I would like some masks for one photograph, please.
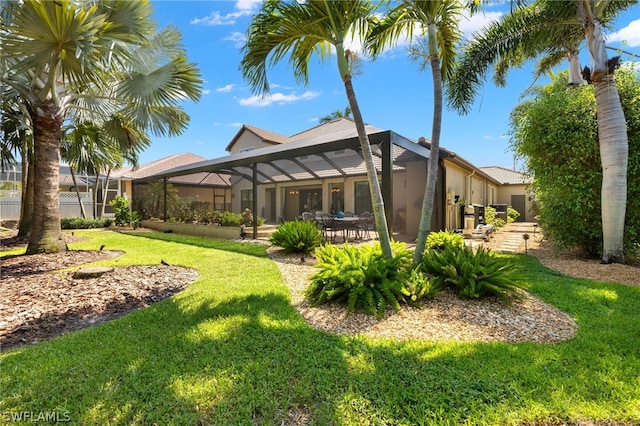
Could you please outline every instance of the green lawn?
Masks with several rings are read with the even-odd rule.
[[[276,265],[266,255],[264,246],[157,233],[124,234],[98,231],[76,231],[76,235],[90,235],[90,241],[70,245],[72,249],[122,249],[126,255],[99,263],[120,266],[132,264],[158,264],[161,259],[200,270],[199,279],[181,294],[114,321],[36,345],[0,353],[0,424],[16,413],[58,413],[60,418],[68,417],[74,425],[195,425],[292,424],[295,417],[316,425],[417,425],[518,425],[574,423],[589,419],[606,424],[640,424],[640,288],[569,278],[542,267],[535,258],[519,255],[519,261],[525,264],[532,292],[571,315],[579,325],[578,336],[571,341],[550,345],[530,343],[468,343],[413,341],[408,342],[336,336],[310,328],[292,306]]]

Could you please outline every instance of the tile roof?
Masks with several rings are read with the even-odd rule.
[[[503,184],[527,184],[531,183],[531,179],[523,173],[513,170],[498,166],[491,166],[489,167],[480,167],[480,171],[481,170],[498,181]]]
[[[127,179],[137,179],[153,175],[177,167],[195,163],[206,160],[206,158],[190,153],[186,153],[182,154],[177,154],[154,161],[140,166],[136,169],[129,167],[121,168],[111,173],[114,178]]]

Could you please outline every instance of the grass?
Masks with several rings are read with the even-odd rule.
[[[541,266],[535,258],[519,255],[517,260],[525,264],[531,292],[571,315],[579,323],[579,335],[570,341],[550,345],[531,343],[468,343],[413,341],[405,342],[330,334],[310,328],[296,312],[276,266],[266,255],[264,246],[157,233],[123,234],[100,231],[76,231],[76,235],[90,235],[92,240],[71,245],[71,249],[122,249],[128,253],[99,265],[157,264],[163,258],[172,264],[197,268],[201,276],[187,290],[169,299],[106,324],[0,354],[0,424],[12,412],[55,412],[69,416],[72,424],[137,425],[227,425],[280,424],[294,412],[316,425],[503,425],[576,423],[586,419],[604,423],[640,423],[640,288],[566,277]]]

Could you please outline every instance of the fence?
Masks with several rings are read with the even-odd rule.
[[[21,193],[18,191],[6,191],[4,190],[0,192],[0,221],[12,220],[19,220],[20,216],[21,202]],[[81,209],[76,192],[60,192],[59,196],[60,206],[60,218],[73,217],[81,217]],[[93,201],[90,196],[90,192],[81,192],[80,194],[85,210],[87,217],[93,217]]]

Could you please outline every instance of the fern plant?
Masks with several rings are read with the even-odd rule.
[[[457,289],[459,296],[463,298],[476,299],[486,295],[493,295],[510,304],[510,296],[520,299],[524,296],[522,290],[526,286],[525,278],[520,273],[518,267],[507,259],[497,256],[491,251],[481,248],[476,251],[466,247],[451,246],[443,250],[431,250],[425,253],[421,265],[423,272],[433,275],[439,285],[453,284]]]
[[[269,239],[272,244],[282,247],[286,253],[310,253],[322,244],[322,234],[314,222],[302,221],[291,221],[280,224],[271,235]]]
[[[306,292],[313,305],[317,305],[329,302],[346,303],[348,314],[358,309],[373,315],[383,316],[388,306],[400,309],[399,301],[410,295],[403,282],[403,278],[411,263],[411,253],[403,243],[393,242],[392,247],[394,254],[393,259],[387,259],[384,255],[379,243],[370,245],[352,246],[346,244],[342,247],[328,244],[323,246],[316,250],[317,267],[319,271],[311,276],[311,283]]]

